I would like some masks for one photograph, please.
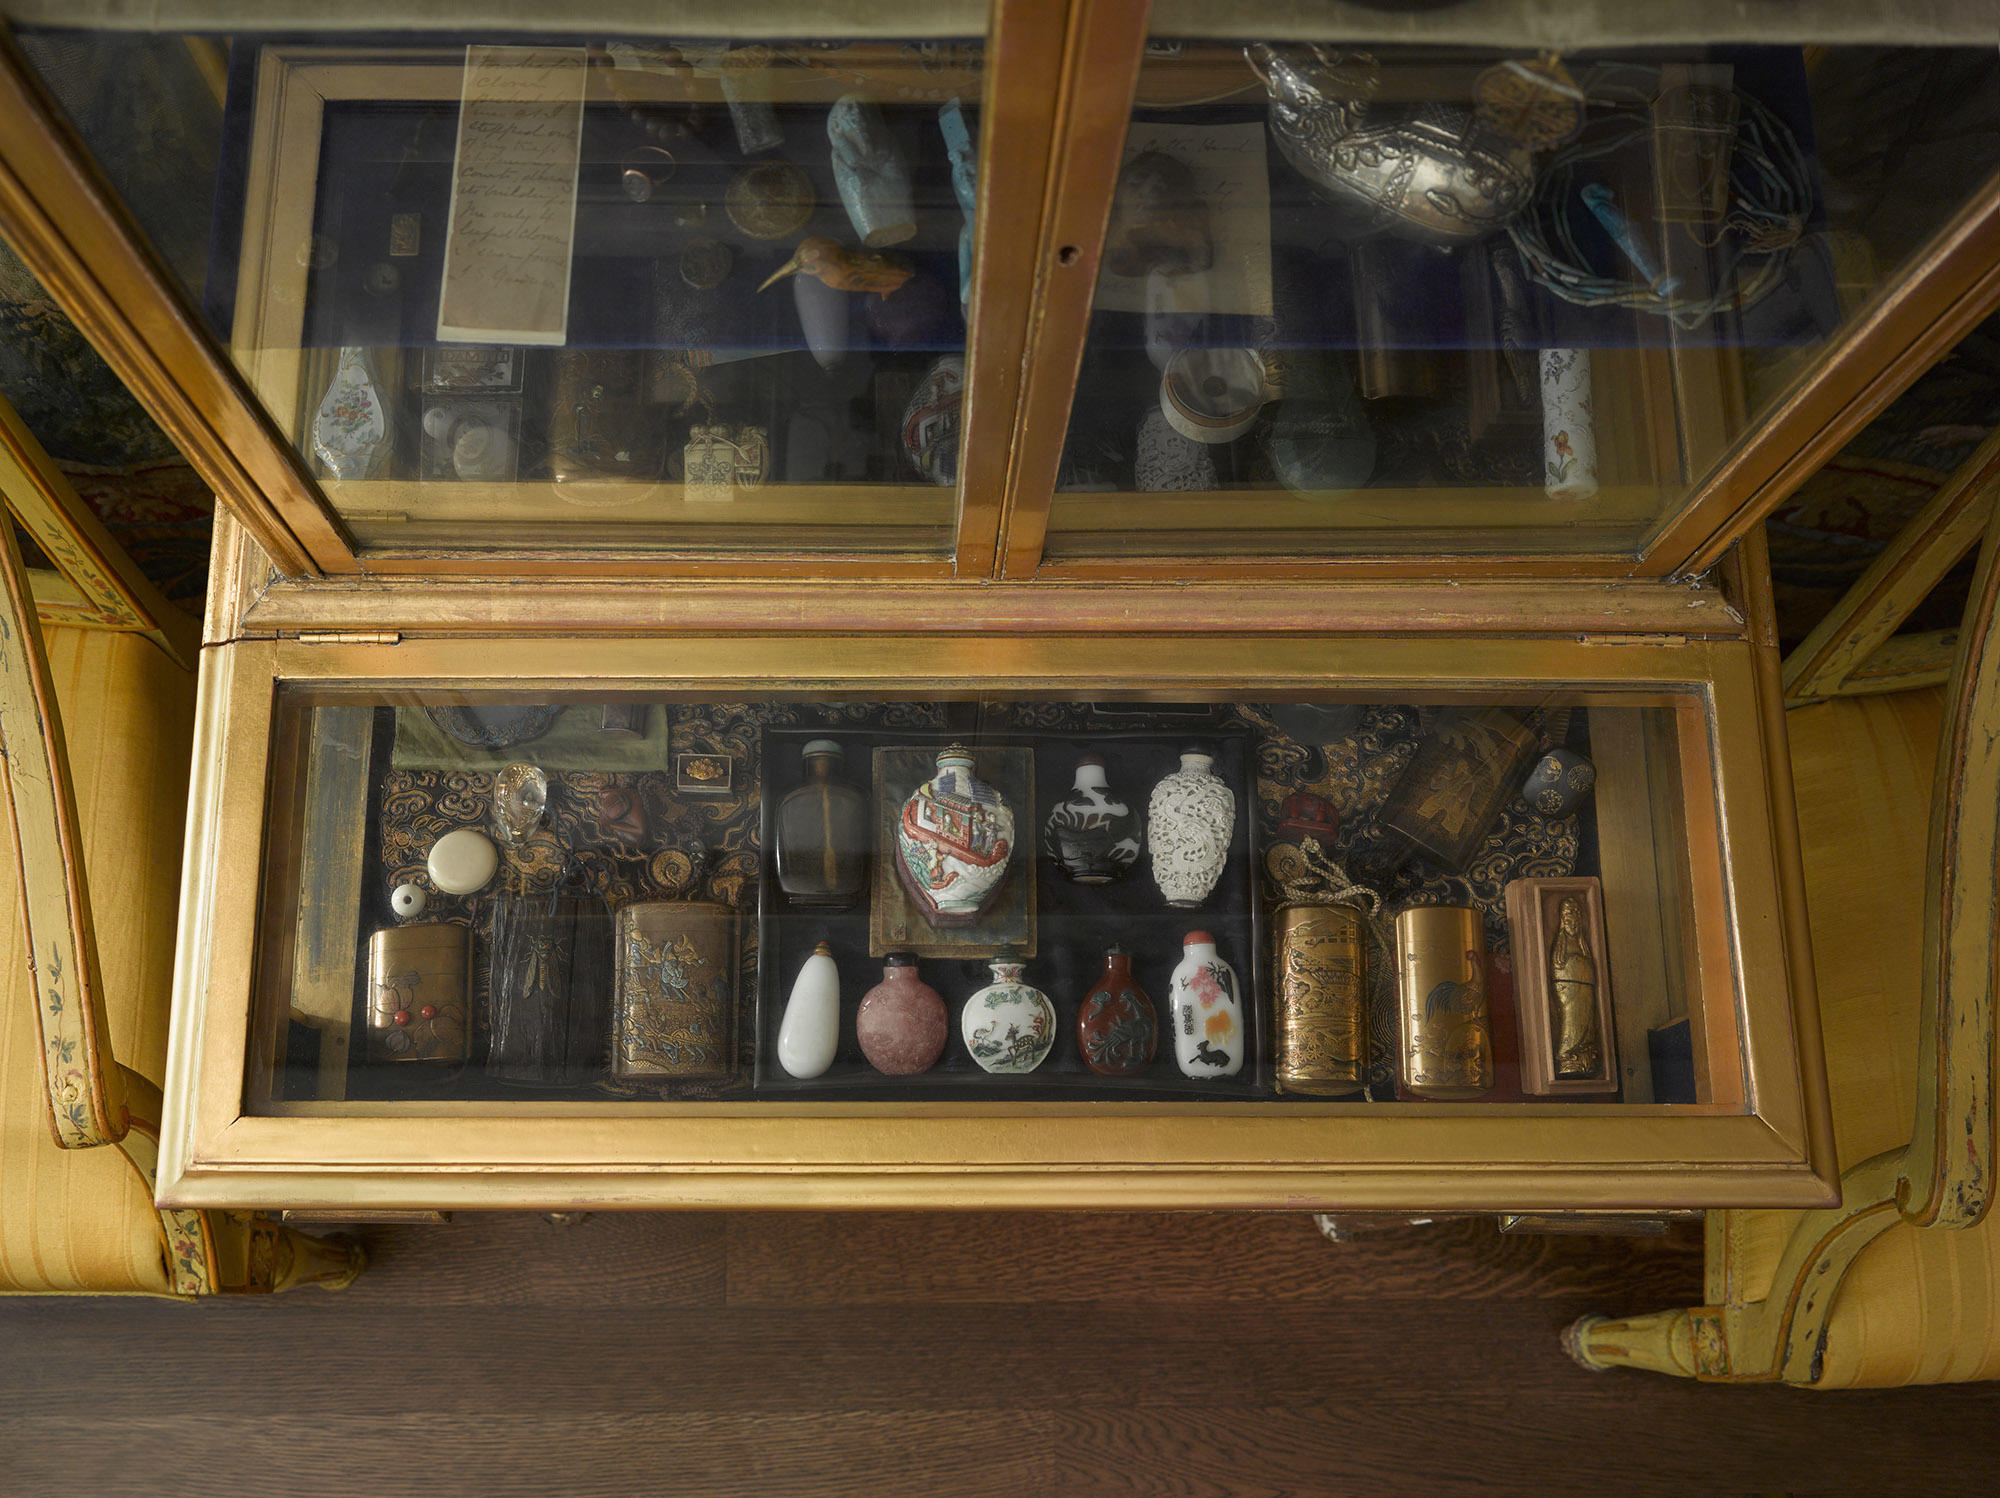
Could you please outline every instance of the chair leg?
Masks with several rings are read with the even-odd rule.
[[[1584,1316],[1567,1328],[1562,1337],[1564,1350],[1583,1367],[1600,1372],[1616,1367],[1629,1367],[1691,1379],[1698,1375],[1692,1314],[1684,1308],[1619,1319],[1593,1315]]]
[[[359,1241],[341,1236],[313,1237],[265,1217],[245,1212],[207,1212],[217,1268],[214,1289],[219,1293],[272,1294],[314,1284],[331,1291],[347,1288],[366,1266],[366,1250]]]

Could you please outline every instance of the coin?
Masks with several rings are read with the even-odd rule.
[[[781,162],[764,162],[747,167],[733,179],[725,195],[725,211],[738,229],[756,239],[776,239],[790,236],[804,227],[817,204],[810,178],[797,166]]]
[[[711,237],[699,237],[689,242],[683,252],[680,264],[681,278],[691,287],[698,290],[709,290],[720,284],[730,273],[734,259],[728,246]]]

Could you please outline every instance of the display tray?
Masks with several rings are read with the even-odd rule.
[[[796,905],[778,886],[771,850],[773,807],[804,779],[800,752],[811,739],[832,738],[843,745],[848,767],[881,763],[906,746],[934,752],[949,740],[917,745],[908,732],[829,734],[770,728],[764,738],[765,791],[758,901],[760,937],[756,991],[754,1088],[761,1095],[806,1095],[888,1100],[926,1097],[1060,1100],[1077,1097],[1238,1099],[1271,1096],[1263,925],[1256,892],[1257,841],[1252,742],[1247,732],[1196,720],[1182,728],[1069,730],[980,736],[981,765],[1019,750],[1031,763],[1033,826],[1016,804],[1020,862],[1006,876],[1021,883],[1033,921],[1027,941],[985,940],[974,930],[966,955],[919,957],[919,975],[944,999],[948,1019],[945,1050],[933,1069],[910,1076],[883,1076],[864,1059],[853,1022],[857,1002],[882,977],[882,941],[872,939],[870,900],[881,899],[888,881],[873,849],[864,897],[844,910]],[[1210,896],[1194,909],[1168,908],[1143,856],[1123,878],[1100,886],[1072,883],[1042,850],[1042,822],[1071,789],[1078,755],[1095,754],[1104,759],[1108,783],[1122,799],[1141,805],[1156,782],[1177,768],[1183,747],[1208,752],[1238,807],[1226,863]],[[1101,975],[1104,951],[1115,943],[1131,955],[1133,976],[1161,1016],[1186,934],[1206,930],[1245,985],[1247,1054],[1239,1074],[1198,1080],[1181,1075],[1164,1028],[1151,1065],[1137,1076],[1103,1077],[1087,1068],[1077,1043],[1077,1006]],[[1026,981],[1048,995],[1057,1015],[1053,1048],[1039,1067],[1023,1076],[997,1076],[982,1070],[967,1048],[959,1016],[967,999],[993,981],[988,954],[1023,958]],[[830,947],[841,976],[842,1029],[834,1063],[817,1078],[795,1079],[777,1061],[778,1035],[793,978],[821,940]],[[878,826],[916,785],[907,767],[873,808]],[[940,934],[917,925],[911,943],[928,949]]]
[[[1368,1037],[1352,1101],[1408,1102],[1398,1065],[1405,1020],[1394,950],[1394,917],[1415,906],[1462,906],[1478,913],[1493,1034],[1486,1102],[1523,1099],[1516,976],[1547,967],[1512,951],[1507,888],[1518,880],[1603,880],[1612,936],[1594,950],[1620,1040],[1617,1067],[1589,1096],[1696,1102],[1699,1093],[1654,1075],[1650,1034],[1685,1004],[1676,823],[1680,794],[1668,716],[1630,707],[1500,709],[1497,755],[1470,745],[1463,723],[1492,709],[1407,705],[1077,702],[610,702],[577,700],[482,707],[319,699],[283,716],[279,749],[298,779],[276,802],[297,862],[273,894],[274,930],[290,929],[265,979],[287,1018],[274,1037],[271,1101],[412,1104],[427,1101],[1263,1101],[1312,1097],[1280,1053],[1287,1031],[1273,936],[1287,908],[1346,902],[1361,912],[1365,963],[1348,1024]],[[1045,836],[1050,812],[1073,796],[1079,757],[1101,760],[1111,796],[1146,819],[1154,790],[1190,750],[1205,754],[1235,810],[1219,875],[1187,908],[1171,906],[1153,862],[1156,826],[1145,825],[1124,877],[1098,885],[1069,879]],[[890,856],[903,808],[956,743],[1016,818],[1007,872],[975,916],[931,924]],[[659,950],[690,958],[671,934],[635,979],[620,918],[633,906],[677,921],[707,907],[714,982],[699,1064],[639,1074],[613,1066],[624,985],[657,982]],[[809,775],[804,750],[817,739],[836,748],[868,865],[833,902],[780,877],[777,819]],[[1227,1077],[1187,1076],[1174,1051],[1172,977],[1196,931],[1208,933],[1241,986],[1243,1064]],[[892,955],[905,952],[946,1010],[942,1054],[912,1075],[885,1075],[863,1054],[856,1013]],[[961,1015],[1004,958],[1052,1005],[1052,1044],[1033,1070],[989,1073],[970,1054]],[[1152,1062],[1119,1077],[1092,1072],[1080,1052],[1077,1011],[1120,946],[1159,1026]],[[839,982],[832,1064],[800,1077],[779,1062],[779,1039],[794,982],[818,943],[826,942]],[[1531,801],[1533,744],[1599,762],[1602,786],[1554,812]],[[531,831],[510,844],[498,835],[497,786],[519,764],[543,772],[547,802]],[[498,841],[493,877],[466,894],[440,887],[435,848]],[[425,996],[384,996],[399,962],[444,974],[444,1043],[431,1033]],[[495,715],[529,737],[510,745],[453,737]],[[410,1041],[384,1033],[389,1013],[407,1012]],[[1599,852],[1600,799],[1614,844]]]

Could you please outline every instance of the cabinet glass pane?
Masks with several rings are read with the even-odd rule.
[[[985,7],[947,2],[925,13],[926,35],[732,38],[726,12],[667,36],[638,9],[633,33],[172,35],[27,28],[21,44],[152,243],[362,547],[428,551],[585,548],[946,553],[952,544],[966,331],[962,291],[983,71]]]
[[[578,692],[529,702],[464,691],[284,687],[279,702],[248,1106],[262,1112],[362,1111],[445,1101],[504,1110],[550,1099],[568,1101],[1313,1103],[1678,1103],[1736,1110],[1741,1079],[1710,1076],[1735,1049],[1735,1002],[1695,919],[1724,920],[1706,705],[1698,696],[1633,692],[1366,702],[715,699],[698,695]]]
[[[1742,41],[1633,45],[1656,21],[1634,20],[1615,44],[1577,45],[1600,21],[1577,17],[1567,52],[1496,46],[1490,6],[1422,16],[1422,34],[1463,46],[1353,40],[1416,34],[1411,19],[1333,5],[1277,8],[1154,7],[1048,532],[1050,554],[1631,554],[1924,241],[1991,182],[2000,163],[2000,60],[1985,46],[1841,46],[1838,35],[1757,35],[1755,13],[1718,19]],[[1662,13],[1657,25],[1703,36]]]

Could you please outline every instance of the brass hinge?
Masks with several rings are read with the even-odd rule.
[[[399,632],[387,631],[382,632],[336,631],[332,632],[302,632],[295,638],[302,644],[359,645],[365,644],[382,645],[393,645],[399,643],[402,637]]]
[[[1581,643],[1588,645],[1613,646],[1683,646],[1687,644],[1687,636],[1678,634],[1634,634],[1586,634],[1581,636]]]

